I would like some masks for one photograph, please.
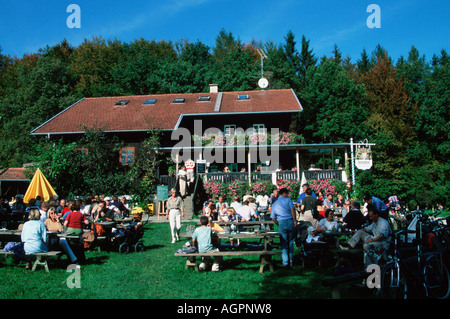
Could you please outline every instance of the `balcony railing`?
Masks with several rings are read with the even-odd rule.
[[[280,171],[274,172],[251,173],[251,182],[264,181],[269,181],[275,184],[279,180],[284,180],[297,181],[298,179],[297,171]],[[227,173],[221,172],[217,172],[211,173],[202,174],[204,179],[210,181],[216,181],[224,183],[230,183],[236,180],[244,181],[248,182],[249,176],[248,172],[231,172]],[[304,172],[306,180],[318,180],[316,179],[325,180],[343,180],[343,170],[324,170],[310,171],[306,170],[304,171],[300,171],[300,181]],[[168,185],[169,189],[176,186],[176,177],[172,175],[160,175],[159,180],[160,184]]]

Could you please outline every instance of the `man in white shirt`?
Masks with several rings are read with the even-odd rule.
[[[258,211],[264,213],[268,211],[269,202],[269,198],[267,195],[263,194],[259,194],[256,198],[256,203],[258,206]]]
[[[106,208],[114,211],[114,213],[115,217],[116,217],[120,215],[120,211],[116,206],[112,205],[110,197],[105,197],[104,200],[106,205],[105,206]]]
[[[357,231],[348,242],[348,245],[353,248],[354,248],[359,241],[363,241],[364,243],[363,248],[365,252],[365,260],[366,266],[373,263],[370,257],[372,254],[368,253],[371,252],[377,253],[383,250],[388,249],[391,241],[391,237],[390,236],[392,232],[388,221],[380,217],[378,212],[373,205],[369,204],[368,209],[369,217],[372,222],[371,224],[363,229]]]
[[[230,207],[234,208],[236,212],[241,206],[242,208],[242,204],[239,201],[239,197],[235,196],[233,199],[233,201],[230,205]]]
[[[243,204],[244,205],[237,210],[237,214],[238,214],[242,217],[242,221],[251,221],[251,218],[254,217],[256,221],[258,218],[258,217],[255,211],[250,207],[249,208],[249,203],[248,201],[244,201]]]

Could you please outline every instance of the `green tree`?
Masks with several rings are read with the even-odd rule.
[[[123,57],[123,46],[121,42],[116,39],[112,41],[106,41],[100,37],[93,37],[92,41],[85,40],[73,53],[70,58],[71,68],[77,80],[75,88],[78,93],[83,97],[102,96],[106,96],[116,92],[111,92],[113,80],[112,72],[117,66],[119,62]]]
[[[33,153],[29,156],[33,164],[26,171],[30,179],[38,167],[46,177],[56,192],[61,197],[72,197],[76,195],[84,195],[89,188],[83,179],[84,169],[84,159],[82,153],[77,151],[78,146],[76,142],[67,143],[61,139],[57,141],[45,140],[33,147]]]
[[[386,52],[382,54],[377,53],[376,56],[380,56],[371,70],[362,75],[363,80],[369,100],[369,116],[364,123],[367,127],[369,132],[368,139],[375,144],[373,155],[374,164],[370,171],[360,171],[358,175],[364,192],[370,193],[385,198],[394,194],[405,194],[407,188],[411,187],[403,174],[403,168],[408,164],[407,150],[412,146],[415,139],[415,122],[416,108],[409,99],[402,81],[399,77]]]
[[[309,48],[309,40],[306,40],[305,36],[303,34],[301,44],[301,49],[299,59],[299,75],[301,83],[301,85],[300,89],[303,89],[306,85],[306,76],[309,70],[315,68],[317,63],[317,59],[313,53],[313,50]]]
[[[299,121],[303,127],[302,133],[309,142],[349,142],[349,138],[362,139],[366,137],[366,132],[363,124],[368,115],[367,106],[368,102],[364,86],[360,84],[355,84],[341,64],[336,64],[334,60],[328,59],[317,67],[314,71],[310,71],[307,76],[307,84],[301,95],[304,101],[304,111],[299,114]]]

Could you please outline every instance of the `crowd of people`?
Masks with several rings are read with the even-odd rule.
[[[16,245],[10,245],[11,249],[17,251],[23,249],[24,253],[32,254],[54,250],[61,250],[65,252],[72,264],[78,264],[83,262],[84,252],[82,255],[77,254],[64,236],[48,236],[51,234],[61,233],[65,231],[74,235],[81,235],[84,229],[88,228],[91,223],[102,221],[112,221],[117,218],[127,216],[130,211],[126,197],[122,197],[120,201],[117,196],[110,197],[104,196],[91,196],[84,200],[72,200],[68,202],[63,198],[58,201],[57,196],[48,201],[42,201],[39,197],[30,199],[28,203],[24,203],[22,195],[17,195],[11,204],[3,197],[0,202],[0,214],[2,218],[2,226],[4,229],[8,222],[20,220],[26,222],[18,224],[17,230],[21,232],[21,242]],[[31,265],[27,261],[26,268],[28,269]]]
[[[250,192],[241,198],[235,196],[230,204],[221,196],[216,202],[210,197],[203,205],[202,216],[210,221],[236,221],[273,220],[278,226],[281,237],[282,263],[284,268],[292,266],[295,240],[297,235],[297,226],[304,222],[309,223],[307,231],[310,238],[315,238],[328,231],[336,231],[342,227],[353,235],[347,246],[342,248],[354,247],[358,242],[363,242],[364,250],[385,248],[389,244],[391,231],[388,219],[388,207],[383,201],[376,197],[368,195],[364,196],[364,206],[358,201],[351,201],[350,198],[344,199],[340,193],[335,197],[331,194],[320,192],[316,195],[307,184],[303,184],[301,193],[295,202],[289,197],[286,189],[277,189],[270,195],[262,193],[255,196]],[[211,226],[209,231],[213,232]],[[203,227],[207,227],[206,223]]]

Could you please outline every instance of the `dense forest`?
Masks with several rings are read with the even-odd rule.
[[[218,83],[221,91],[255,90],[261,74],[260,56],[257,49],[263,48],[268,58],[264,60],[264,75],[269,79],[270,89],[293,88],[304,108],[292,126],[292,130],[303,135],[307,143],[327,143],[367,140],[377,145],[373,148],[373,167],[367,171],[356,170],[357,191],[361,193],[369,192],[383,199],[396,194],[402,201],[430,207],[439,203],[449,208],[449,153],[450,57],[444,49],[427,58],[414,46],[395,62],[380,44],[369,53],[363,48],[360,57],[343,57],[337,45],[330,44],[330,56],[317,57],[304,36],[298,41],[292,32],[287,32],[283,43],[261,42],[243,43],[230,32],[223,30],[217,35],[215,46],[211,48],[199,41],[195,42],[184,40],[173,42],[139,39],[130,43],[94,37],[75,47],[65,40],[54,46],[49,46],[19,58],[3,55],[0,47],[0,168],[17,167],[35,161],[39,150],[48,149],[48,141],[31,136],[30,131],[83,97],[195,92],[208,92],[210,83]],[[60,151],[57,156],[63,157],[69,153]]]

